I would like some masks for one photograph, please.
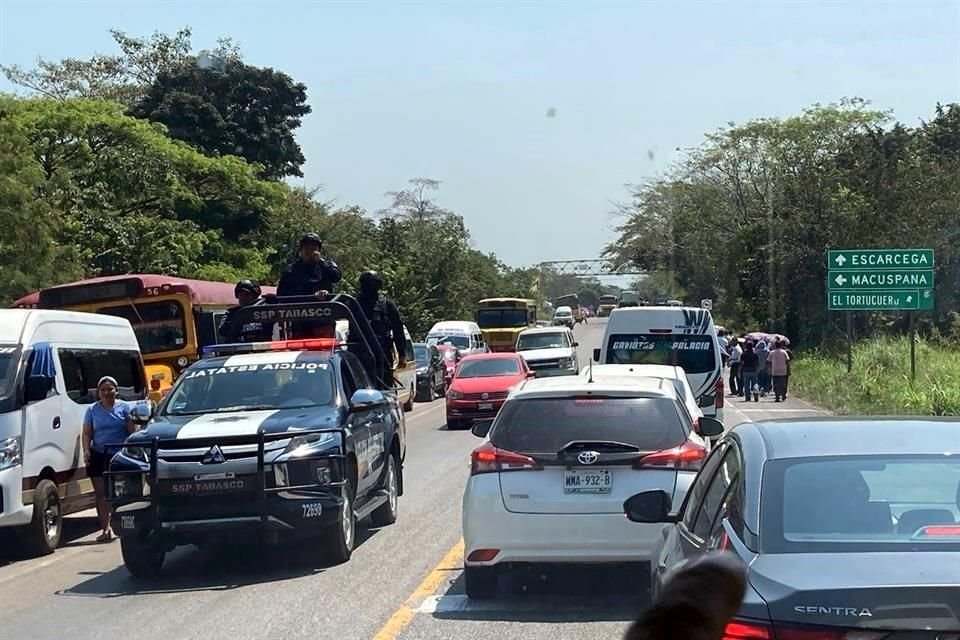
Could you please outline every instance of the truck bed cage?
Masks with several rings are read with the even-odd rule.
[[[343,487],[346,483],[346,457],[345,450],[347,434],[345,428],[321,428],[323,429],[295,430],[268,434],[262,431],[252,435],[232,435],[189,438],[152,438],[149,444],[150,455],[148,472],[150,495],[129,497],[134,502],[150,502],[154,513],[154,522],[160,522],[159,513],[160,506],[156,498],[169,497],[158,492],[158,454],[161,449],[193,449],[220,446],[257,445],[257,491],[258,513],[262,525],[266,525],[269,519],[268,498],[271,494],[295,491],[315,491]],[[339,453],[325,453],[299,457],[296,461],[327,459],[336,461],[338,481],[326,483],[268,487],[266,481],[265,444],[269,442],[319,434],[336,433],[341,436]],[[136,475],[137,472],[128,470],[116,471],[109,469],[104,472],[104,476],[125,475]],[[115,502],[116,498],[113,494],[113,482],[107,482],[108,501]],[[144,446],[138,445],[107,445],[118,450],[121,446]],[[220,465],[210,465],[211,473]],[[194,478],[183,478],[188,482]]]
[[[269,293],[251,305],[235,308],[229,318],[227,326],[239,335],[242,325],[251,323],[278,324],[284,327],[287,337],[291,332],[290,324],[335,327],[336,320],[347,320],[349,328],[348,350],[356,355],[361,361],[369,375],[384,390],[394,390],[393,380],[383,380],[381,372],[392,369],[392,359],[388,359],[365,314],[355,298],[345,293],[336,293],[322,301],[313,296],[288,296],[280,297]]]

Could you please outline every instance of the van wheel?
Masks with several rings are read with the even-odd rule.
[[[403,404],[403,410],[406,412],[412,412],[414,405],[414,400],[416,393],[415,387],[415,383],[411,383],[409,400]]]
[[[33,557],[48,555],[54,552],[59,545],[62,534],[62,507],[56,484],[48,479],[43,479],[37,485],[34,491],[33,502],[33,516],[31,522],[19,531],[21,544],[26,553]]]
[[[480,600],[487,600],[492,599],[496,596],[496,592],[498,577],[497,567],[484,566],[484,567],[464,567],[465,586],[465,590],[469,599]]]
[[[122,557],[126,568],[134,579],[149,579],[158,577],[165,559],[165,551],[156,544],[142,538],[138,535],[121,536],[120,544]]]

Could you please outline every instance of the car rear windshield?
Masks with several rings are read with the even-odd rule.
[[[574,441],[612,441],[633,445],[646,452],[673,448],[683,443],[687,434],[675,403],[667,398],[592,397],[586,398],[533,398],[508,401],[502,408],[491,433],[491,442],[497,447],[511,451],[527,453],[555,454]]]
[[[429,361],[429,351],[428,347],[419,345],[414,346],[415,355],[415,359],[417,364],[426,365]]]
[[[607,362],[611,364],[655,364],[680,366],[685,372],[692,374],[709,373],[716,369],[716,352],[715,339],[704,335],[660,334],[617,334],[610,337],[608,345]]]
[[[515,359],[499,358],[489,358],[463,362],[457,375],[458,378],[466,378],[489,377],[516,375],[520,372],[519,364]]]
[[[893,456],[855,456],[775,461],[767,464],[764,473],[761,506],[761,544],[765,552],[776,553],[929,550],[935,551],[960,550],[960,459],[940,455],[927,457]]]
[[[432,334],[427,337],[427,343],[431,344],[452,346],[461,349],[468,349],[470,346],[470,340],[469,336],[461,334]]]
[[[180,377],[160,413],[170,415],[186,415],[224,412],[307,408],[328,405],[333,401],[333,376],[329,362],[301,361],[214,367],[206,366],[189,369]]]

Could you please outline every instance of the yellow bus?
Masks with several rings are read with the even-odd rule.
[[[160,401],[183,369],[199,358],[202,347],[221,342],[218,330],[221,318],[228,308],[237,304],[234,292],[235,284],[186,279],[156,274],[130,274],[89,279],[45,289],[17,300],[13,306],[17,308],[46,308],[99,313],[126,318],[133,327],[142,353],[151,400]],[[263,286],[262,294],[275,293],[275,288]]]
[[[598,317],[605,317],[609,316],[612,310],[616,309],[619,303],[619,298],[615,295],[601,295],[598,300]]]
[[[535,300],[516,298],[492,298],[479,301],[475,318],[491,351],[496,352],[514,352],[518,336],[525,329],[536,326],[537,316],[537,304]]]

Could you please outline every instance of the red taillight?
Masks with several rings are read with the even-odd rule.
[[[737,621],[728,623],[722,636],[723,640],[766,640],[774,637],[770,628],[764,625],[757,624],[740,621]]]
[[[715,408],[720,409],[724,408],[724,400],[725,390],[722,375],[717,381],[715,388]]]
[[[634,468],[652,468],[686,470],[698,470],[707,453],[704,447],[688,440],[683,445],[670,449],[661,451],[644,456],[634,464]]]
[[[541,468],[537,462],[528,456],[500,449],[488,442],[473,451],[471,455],[471,475],[486,473],[527,470],[537,470]]]
[[[925,526],[919,533],[919,535],[926,536],[954,536],[952,537],[960,536],[960,525],[936,525],[934,526]]]

